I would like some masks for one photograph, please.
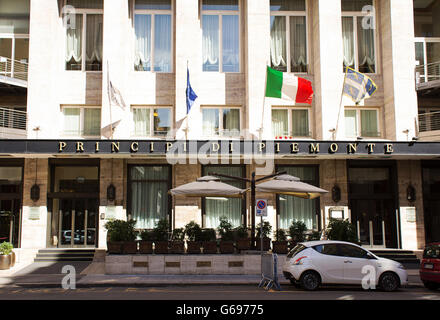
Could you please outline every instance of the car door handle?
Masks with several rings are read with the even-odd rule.
[[[346,261],[343,262],[345,263],[352,263],[352,261],[350,261],[346,260]]]

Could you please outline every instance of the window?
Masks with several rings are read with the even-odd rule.
[[[305,0],[295,0],[291,1],[285,0],[270,0],[271,15],[271,19],[270,23],[271,27],[271,46],[270,59],[272,68],[284,72],[297,72],[306,73],[308,64],[307,53],[307,45],[306,4]]]
[[[314,249],[318,252],[325,255],[340,256],[339,249],[339,245],[335,244],[326,244],[322,245],[314,246],[313,249]]]
[[[167,107],[134,107],[132,111],[133,115],[134,129],[133,135],[143,137],[157,136],[161,136],[165,137],[170,132],[171,128],[172,119],[171,108]]]
[[[129,210],[133,219],[136,220],[135,228],[146,229],[152,229],[159,220],[167,218],[169,211],[169,205],[170,201],[168,192],[171,187],[170,182],[170,166],[144,166],[134,165],[129,167]]]
[[[242,225],[243,208],[245,208],[245,200],[238,198],[207,197],[203,199],[203,210],[204,220],[203,227],[208,228],[216,228],[219,226],[220,218],[225,216],[232,224],[234,228]],[[202,166],[202,176],[210,175],[208,173],[215,173],[238,177],[245,177],[245,171],[243,166]],[[219,178],[223,182],[238,188],[245,189],[245,183],[236,180],[225,178]]]
[[[319,214],[319,200],[309,200],[287,195],[277,195],[277,212],[279,215],[279,229],[289,229],[293,221],[303,221],[306,225],[307,229],[312,230],[318,229],[317,215]],[[278,166],[275,172],[287,172],[287,174],[300,178],[304,182],[308,183],[315,186],[319,186],[318,166]]]
[[[363,73],[376,73],[375,40],[375,17],[373,17],[374,23],[366,23],[368,19],[371,19],[371,12],[362,10],[367,6],[373,6],[373,0],[342,0],[342,19],[344,60],[344,73],[347,66]]]
[[[310,120],[309,117],[309,109],[285,108],[272,108],[272,132],[275,137],[311,137],[311,133],[309,127]]]
[[[66,0],[66,4],[75,7],[76,13],[74,20],[67,24],[66,29],[66,57],[65,55],[66,70],[102,71],[103,23],[103,7],[102,0],[94,0],[90,1],[80,0]]]
[[[63,111],[64,125],[64,134],[70,136],[100,136],[101,122],[101,109],[96,107],[63,107],[62,113]]]
[[[0,33],[9,34],[29,34],[30,7],[30,0],[14,0],[12,1],[0,1]]]
[[[135,0],[134,28],[135,36],[135,49],[134,70],[139,71],[172,72],[172,9],[171,0]]]
[[[240,72],[240,39],[239,32],[240,28],[239,9],[239,0],[202,0],[202,28],[203,40],[202,44],[203,66],[203,71],[214,72]]]
[[[346,137],[372,137],[376,138],[381,136],[379,129],[379,109],[345,109],[345,129]]]
[[[202,113],[202,125],[203,135],[209,137],[215,136],[232,137],[239,137],[241,128],[240,121],[240,108],[231,108],[227,107],[223,108],[208,107],[204,107],[201,109]]]
[[[368,252],[364,250],[358,247],[357,247],[350,245],[339,245],[340,250],[341,252],[341,256],[355,258],[359,258],[366,259],[368,258],[367,253]]]

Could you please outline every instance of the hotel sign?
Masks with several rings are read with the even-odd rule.
[[[358,141],[353,142],[347,141],[259,141],[246,140],[244,141],[236,140],[202,141],[132,140],[0,140],[0,154],[45,154],[54,155],[58,154],[73,155],[85,154],[90,155],[126,154],[153,155],[186,155],[205,154],[209,156],[222,155],[259,155],[263,156],[278,155],[383,155],[425,155],[440,156],[440,143],[434,142],[410,142]]]

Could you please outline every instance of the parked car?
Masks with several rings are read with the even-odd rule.
[[[426,288],[433,290],[440,288],[440,243],[433,243],[426,245],[423,254],[423,258],[420,267],[420,277]]]
[[[359,246],[352,243],[337,241],[313,241],[300,243],[296,246],[288,253],[283,269],[284,277],[290,280],[292,284],[299,285],[306,290],[316,290],[321,284],[337,284],[362,285],[362,280],[370,274],[373,278],[368,282],[386,291],[394,291],[408,283],[408,276],[406,271],[402,265],[395,261],[379,257]],[[365,266],[372,266],[372,268],[365,268]]]

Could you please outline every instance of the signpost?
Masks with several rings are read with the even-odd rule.
[[[256,216],[260,216],[261,220],[260,221],[260,242],[261,248],[260,246],[261,254],[262,256],[263,254],[263,216],[266,217],[267,217],[267,200],[265,199],[257,199],[256,202]]]

